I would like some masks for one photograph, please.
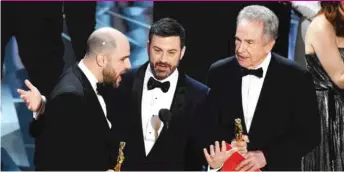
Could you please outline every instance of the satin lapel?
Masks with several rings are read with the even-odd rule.
[[[132,127],[135,127],[134,132],[137,137],[138,137],[136,141],[138,141],[137,145],[141,146],[140,147],[140,151],[142,152],[137,152],[138,154],[142,154],[142,156],[146,157],[145,151],[144,140],[143,136],[141,111],[142,111],[141,105],[142,97],[143,85],[144,81],[145,73],[148,63],[146,63],[139,68],[135,75],[133,79],[132,98],[133,108],[134,106],[133,113],[133,119],[134,123]]]
[[[93,104],[96,106],[94,106],[97,111],[99,111],[99,113],[96,113],[98,114],[93,117],[98,118],[104,123],[104,125],[100,125],[106,127],[107,131],[109,128],[109,124],[108,126],[107,120],[104,114],[104,112],[98,99],[96,93],[93,89],[90,82],[89,81],[86,76],[78,66],[76,63],[72,68],[73,73],[77,76],[83,86],[84,96],[89,98],[86,99],[93,102],[89,104]]]
[[[178,121],[173,119],[175,118],[175,117],[180,115],[184,115],[184,112],[190,97],[189,92],[186,81],[187,79],[186,75],[180,71],[179,70],[179,75],[176,89],[171,106],[170,110],[172,114],[171,120],[170,122],[170,126],[175,125],[173,124],[174,122],[178,123]],[[154,152],[158,151],[159,144],[163,143],[165,139],[163,138],[168,137],[168,132],[166,127],[165,125],[160,134],[148,156],[153,155],[154,155]]]
[[[243,112],[242,95],[242,78],[243,74],[240,68],[240,66],[236,59],[232,59],[235,60],[231,63],[233,63],[229,68],[228,72],[230,77],[225,79],[226,81],[226,87],[228,88],[223,90],[227,90],[226,99],[224,99],[225,104],[222,106],[226,108],[225,112],[234,118],[229,119],[232,128],[230,129],[234,131],[235,125],[235,121],[233,121],[237,118],[240,118],[243,126],[244,133],[247,133],[247,129],[246,127],[245,120]],[[229,102],[227,101],[225,100],[229,100]]]
[[[273,55],[272,55],[270,63],[263,84],[257,104],[252,121],[251,127],[250,130],[250,137],[254,140],[258,140],[262,138],[258,138],[254,139],[257,134],[257,136],[261,136],[265,134],[260,132],[265,128],[260,126],[263,125],[269,122],[269,119],[267,119],[267,110],[271,105],[269,102],[273,101],[273,98],[270,97],[275,95],[273,95],[273,91],[275,88],[276,84],[273,83],[279,82],[278,81],[279,77],[278,76],[278,65]]]

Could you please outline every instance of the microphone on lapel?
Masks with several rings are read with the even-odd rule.
[[[171,114],[170,110],[166,109],[160,109],[159,113],[159,117],[162,122],[163,122],[167,129],[169,128],[169,123],[171,119],[172,113]]]

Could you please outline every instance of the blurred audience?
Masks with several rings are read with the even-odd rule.
[[[305,60],[304,55],[305,57],[305,35],[308,27],[312,20],[317,14],[320,10],[320,3],[317,1],[292,1],[291,3],[294,11],[298,16],[299,17],[299,21],[297,31],[296,42],[295,46],[294,59],[297,63],[303,66],[306,66]]]

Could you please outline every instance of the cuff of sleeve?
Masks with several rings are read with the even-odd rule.
[[[36,121],[40,115],[41,116],[44,112],[45,110],[46,98],[43,94],[41,97],[42,97],[42,103],[39,110],[37,112],[33,112],[33,117]]]
[[[222,166],[219,168],[214,169],[212,168],[208,165],[208,170],[206,171],[211,172],[215,172],[220,170],[223,166],[223,163]]]

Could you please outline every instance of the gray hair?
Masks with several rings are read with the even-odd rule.
[[[250,20],[253,21],[263,22],[263,33],[265,41],[277,39],[278,35],[278,31],[279,21],[276,15],[269,9],[263,6],[257,5],[251,5],[244,8],[240,11],[238,16],[237,19],[237,24],[244,19]]]

